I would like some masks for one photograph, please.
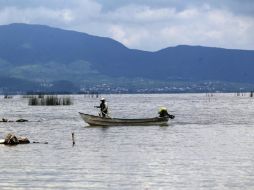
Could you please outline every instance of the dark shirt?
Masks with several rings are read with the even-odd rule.
[[[101,102],[100,106],[99,107],[101,111],[102,117],[103,117],[107,116],[108,112],[108,107],[106,102]]]
[[[168,110],[161,110],[159,113],[159,117],[169,117],[170,119],[174,119],[175,116],[174,115],[170,115],[167,111]]]

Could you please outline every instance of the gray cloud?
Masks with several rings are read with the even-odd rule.
[[[71,6],[76,3],[74,2],[76,1],[60,0],[1,0],[0,3],[0,8],[9,7],[26,8],[37,7],[44,6],[42,7],[57,8],[62,8],[67,6]]]
[[[154,8],[170,7],[174,7],[176,10],[181,11],[187,8],[194,7],[199,7],[205,4],[210,6],[213,9],[222,9],[233,12],[236,14],[250,14],[254,15],[254,1],[252,0],[191,0],[187,1],[171,0],[136,0],[134,1],[126,0],[108,1],[102,0],[96,0],[101,4],[102,4],[104,9],[107,10],[113,10],[118,8],[121,7],[133,4],[140,5],[147,5]]]
[[[243,49],[254,49],[254,37],[251,32],[254,31],[254,0],[191,0],[187,1],[171,0],[137,0],[133,1],[125,0],[110,1],[100,0],[20,0],[0,0],[0,24],[6,24],[16,22],[42,24],[89,33],[95,35],[111,37],[123,43],[128,47],[149,50],[156,50],[170,46],[182,44],[212,46]]]

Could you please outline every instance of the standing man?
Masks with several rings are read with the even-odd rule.
[[[102,118],[103,117],[108,117],[108,106],[106,102],[105,98],[101,98],[100,102],[101,100],[100,106],[95,106],[98,108],[100,108]]]

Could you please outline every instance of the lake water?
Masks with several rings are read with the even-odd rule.
[[[160,106],[165,106],[176,118],[170,121],[167,127],[154,126],[114,127],[103,128],[99,127],[91,128],[79,117],[78,111],[97,115],[97,111],[93,106],[99,104],[99,99],[81,96],[72,96],[75,104],[71,106],[28,106],[28,100],[17,95],[12,99],[4,99],[0,96],[0,117],[11,119],[25,118],[32,122],[24,123],[0,123],[0,137],[4,137],[8,132],[13,132],[19,136],[26,136],[32,141],[48,142],[50,144],[34,144],[11,146],[0,145],[0,190],[15,189],[79,189],[98,190],[102,189],[119,190],[153,190],[184,189],[188,190],[205,189],[254,189],[254,99],[247,95],[238,97],[234,94],[214,94],[211,98],[204,94],[190,94],[150,95],[109,95],[103,96],[108,100],[111,116],[116,117],[132,118],[155,117]],[[72,146],[71,132],[75,132],[76,145]]]

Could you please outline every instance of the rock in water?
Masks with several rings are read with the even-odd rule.
[[[26,137],[18,137],[19,144],[29,144],[30,142],[28,138]]]
[[[18,138],[14,135],[10,133],[5,136],[5,140],[4,144],[9,145],[15,145],[19,144],[19,142]]]
[[[30,142],[28,138],[26,137],[17,137],[14,135],[10,133],[6,135],[4,140],[3,144],[7,145],[11,145],[24,144],[29,144]]]

